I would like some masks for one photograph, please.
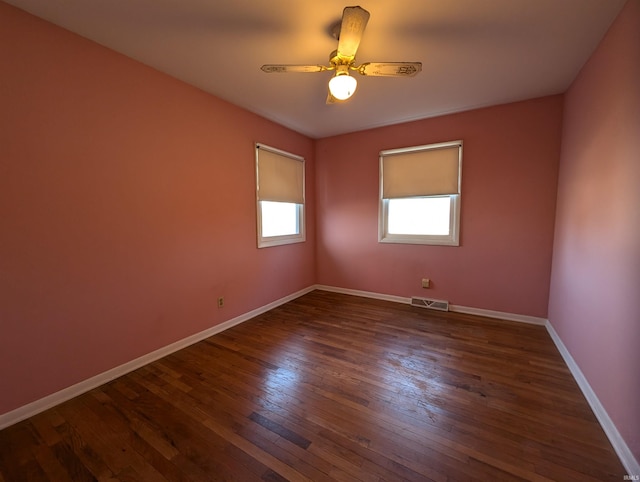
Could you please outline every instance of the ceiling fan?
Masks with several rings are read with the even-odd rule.
[[[355,64],[355,56],[370,15],[368,11],[358,6],[344,8],[341,22],[335,27],[334,34],[338,41],[338,49],[330,54],[328,66],[322,65],[296,65],[274,64],[263,65],[261,69],[268,73],[285,73],[296,72],[305,73],[331,71],[336,72],[329,82],[327,104],[331,104],[346,100],[355,92],[357,85],[356,78],[348,74],[350,70],[364,76],[405,77],[413,77],[421,71],[423,65],[419,62],[369,62],[359,65]]]

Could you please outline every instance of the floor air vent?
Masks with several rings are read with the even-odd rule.
[[[443,311],[449,311],[449,303],[448,301],[429,299],[425,298],[413,297],[411,299],[411,305],[434,310]]]

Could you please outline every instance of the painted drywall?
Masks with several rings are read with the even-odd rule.
[[[552,96],[523,102],[504,105],[318,140],[316,148],[317,242],[318,280],[320,284],[407,297],[415,295],[447,300],[454,304],[504,312],[546,318],[547,313],[562,116],[562,96]],[[379,150],[463,139],[461,234],[459,247],[386,244],[378,243],[379,169]],[[422,277],[431,278],[432,289],[421,289]]]
[[[549,309],[549,320],[585,376],[636,459],[640,460],[640,317],[638,297],[640,287],[640,1],[630,0],[566,94],[559,183],[557,215]]]
[[[0,277],[0,410],[1,414],[299,290],[315,284],[313,140],[240,109],[116,53],[0,2]],[[304,156],[307,160],[307,243],[261,249],[256,248],[254,146],[257,141]],[[216,299],[224,295],[225,308],[217,309]]]

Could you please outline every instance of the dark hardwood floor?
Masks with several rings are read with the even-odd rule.
[[[103,386],[0,432],[0,481],[63,481],[106,480],[138,481],[287,480],[394,481],[398,480],[471,481],[533,480],[584,481],[622,480],[625,471],[544,327],[450,313],[440,313],[405,305],[320,291],[314,292],[144,367]]]

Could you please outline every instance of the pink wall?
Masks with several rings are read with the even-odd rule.
[[[314,149],[313,141],[0,2],[0,334],[0,410],[1,414],[221,322],[309,286],[315,282]],[[258,141],[307,157],[308,232],[307,243],[257,250],[256,244],[253,142]],[[216,308],[217,296],[225,296],[225,308]]]
[[[418,295],[448,300],[454,304],[546,318],[547,311],[562,115],[562,96],[553,96],[523,102],[482,109],[319,140],[316,149],[318,283],[334,286],[404,296]],[[454,140],[464,140],[462,179],[461,245],[457,247],[381,244],[377,240],[378,226],[379,150]],[[432,289],[423,290],[420,283],[423,276],[432,279]]]
[[[640,460],[640,285],[640,1],[630,0],[566,94],[552,277],[549,310],[549,319],[589,382],[636,458]]]

